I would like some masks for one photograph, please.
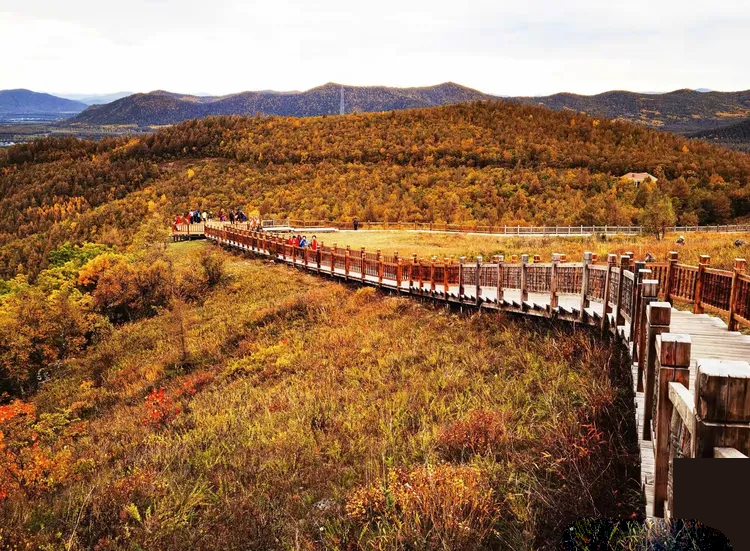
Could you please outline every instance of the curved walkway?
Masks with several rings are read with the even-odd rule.
[[[632,256],[609,255],[606,263],[598,263],[594,254],[585,252],[583,262],[568,262],[563,254],[554,255],[549,264],[523,254],[521,259],[494,257],[492,263],[483,263],[480,256],[475,263],[427,261],[358,250],[323,247],[316,251],[294,247],[274,235],[209,224],[204,231],[207,238],[223,245],[265,256],[318,274],[465,307],[496,310],[584,323],[601,328],[602,335],[611,334],[626,346],[632,360],[641,461],[641,478],[646,500],[646,516],[668,516],[671,510],[671,460],[675,457],[745,457],[750,448],[750,336],[728,330],[727,324],[717,317],[675,309],[658,298],[692,302],[695,312],[710,306],[728,311],[731,323],[746,322],[750,306],[750,276],[744,275],[744,261],[739,261],[735,273],[709,269],[706,262],[697,267],[678,265],[676,252],[669,263],[633,262]]]

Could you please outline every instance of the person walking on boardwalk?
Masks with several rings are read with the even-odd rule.
[[[306,236],[303,235],[300,240],[299,245],[300,248],[304,248],[307,247],[308,243]]]
[[[311,250],[316,251],[318,248],[317,240],[315,235],[313,235],[311,239],[310,246]]]
[[[353,228],[355,231],[358,230],[359,223],[358,218],[355,217],[353,220]]]

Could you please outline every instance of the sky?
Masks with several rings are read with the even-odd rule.
[[[373,2],[330,0],[127,0],[0,0],[0,89],[23,88],[52,93],[109,93],[121,91],[145,92],[160,89],[184,93],[226,94],[247,90],[304,90],[329,82],[356,85],[423,86],[452,81],[496,95],[544,95],[563,91],[590,94],[616,89],[663,92],[683,88],[706,88],[725,91],[750,89],[750,3],[746,0],[632,0],[612,3],[600,0],[544,0],[442,1],[380,0]]]

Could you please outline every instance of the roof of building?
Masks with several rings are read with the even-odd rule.
[[[650,174],[646,172],[636,173],[630,172],[622,176],[622,178],[629,179],[640,183],[644,181],[648,178],[655,182],[657,181],[657,178]]]

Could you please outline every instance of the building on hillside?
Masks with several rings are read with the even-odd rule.
[[[621,176],[621,178],[635,183],[636,187],[641,183],[647,180],[651,180],[653,183],[657,182],[657,178],[650,174],[646,172],[638,173],[631,172]]]

